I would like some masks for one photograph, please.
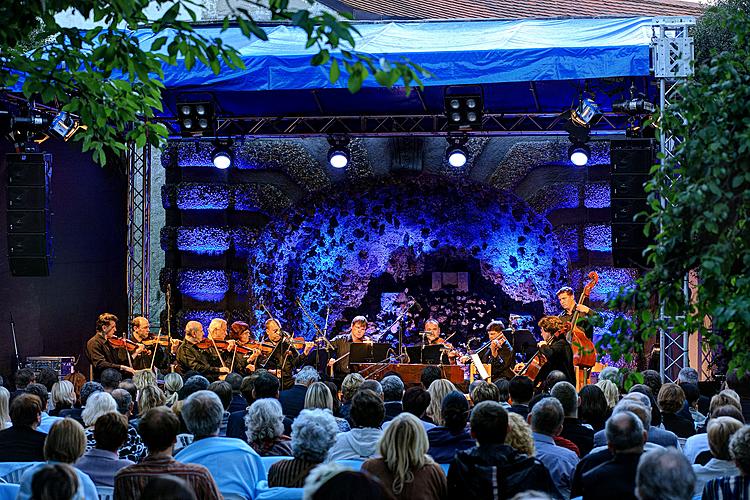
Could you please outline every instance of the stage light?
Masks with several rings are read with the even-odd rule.
[[[213,135],[215,128],[214,124],[215,120],[214,105],[212,102],[186,102],[177,104],[178,114],[178,123],[180,127],[181,135],[185,137]]]
[[[214,166],[219,169],[227,169],[232,165],[233,161],[233,156],[232,152],[230,148],[230,144],[220,144],[218,142],[212,153],[212,157]]]
[[[67,112],[66,111],[62,111],[54,118],[50,126],[49,131],[54,135],[66,141],[70,139],[73,136],[80,126],[79,121]]]
[[[584,98],[580,100],[578,107],[571,112],[571,121],[575,123],[576,125],[587,128],[596,123],[601,118],[602,114],[599,107],[593,99],[588,98]]]
[[[460,95],[456,95],[448,93],[444,96],[444,105],[445,115],[448,120],[447,127],[452,130],[477,130],[481,129],[482,124],[483,102],[481,94],[481,88],[476,91],[476,93],[466,94],[467,91],[466,87],[452,89],[448,88],[446,92],[453,90],[463,93]]]
[[[349,164],[351,153],[348,146],[349,142],[349,138],[346,136],[333,136],[328,138],[330,146],[327,157],[330,165],[337,169],[345,168]]]
[[[468,154],[466,148],[466,144],[469,138],[463,135],[461,136],[450,136],[447,138],[449,145],[446,149],[445,156],[446,160],[451,167],[458,168],[462,167],[468,162]]]
[[[574,143],[569,147],[568,152],[569,158],[572,163],[577,166],[584,166],[587,164],[591,154],[590,148],[586,144],[582,143]]]

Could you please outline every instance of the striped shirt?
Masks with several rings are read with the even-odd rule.
[[[321,463],[294,458],[290,460],[281,460],[272,464],[268,472],[268,486],[273,487],[282,486],[280,487],[299,488],[304,487],[304,482],[310,471]]]
[[[702,500],[750,500],[750,476],[731,476],[713,479],[707,482],[702,493]]]
[[[114,499],[123,500],[138,500],[150,479],[168,474],[176,476],[186,481],[192,488],[199,500],[219,500],[223,498],[209,470],[201,465],[177,462],[173,457],[155,458],[149,455],[138,464],[132,465],[120,470],[115,477]]]

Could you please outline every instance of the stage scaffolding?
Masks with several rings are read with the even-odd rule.
[[[131,141],[127,150],[128,180],[128,238],[127,271],[128,320],[140,315],[148,317],[149,307],[150,261],[150,216],[151,148],[148,144],[140,149]]]

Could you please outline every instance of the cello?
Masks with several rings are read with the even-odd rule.
[[[588,338],[583,330],[577,326],[579,318],[578,306],[582,304],[589,297],[591,292],[598,282],[599,276],[594,270],[588,273],[589,282],[585,286],[578,301],[573,309],[573,315],[570,322],[566,323],[563,329],[573,352],[573,364],[576,369],[577,375],[577,390],[587,384],[591,368],[595,366],[597,359],[597,354],[595,346],[592,340]]]

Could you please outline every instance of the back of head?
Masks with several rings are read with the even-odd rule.
[[[294,377],[295,383],[300,385],[309,386],[313,383],[320,381],[320,376],[316,369],[312,366],[307,365],[302,367],[299,371]]]
[[[560,382],[568,380],[565,374],[561,371],[557,370],[554,370],[549,373],[544,382],[543,387],[545,392],[549,392],[553,386]]]
[[[89,397],[94,394],[100,392],[104,391],[104,387],[98,382],[90,381],[83,384],[80,391],[80,401],[82,406],[86,406],[88,402]]]
[[[46,460],[73,464],[84,454],[87,441],[83,427],[76,421],[70,418],[66,418],[56,421],[51,427],[44,444],[44,455]]]
[[[535,404],[531,410],[531,418],[530,422],[533,431],[552,436],[557,435],[562,425],[564,418],[564,414],[562,406],[556,398],[550,397],[542,399]]]
[[[642,372],[644,380],[643,384],[649,387],[653,395],[657,395],[662,385],[661,376],[657,371],[653,370],[646,370]]]
[[[434,381],[442,378],[442,374],[439,366],[429,365],[422,370],[420,377],[420,381],[424,389],[428,389]]]
[[[226,411],[231,403],[233,393],[231,385],[225,381],[215,381],[208,385],[208,390],[215,393],[219,398],[222,404],[224,410]]]
[[[700,396],[700,392],[697,384],[689,383],[681,383],[680,385],[685,395],[686,400],[689,406],[693,406],[699,400]]]
[[[230,372],[232,373],[227,374],[224,381],[229,384],[233,393],[236,393],[240,391],[241,381],[242,383],[243,378],[241,374],[234,372]],[[165,388],[166,386],[166,376],[165,378]]]
[[[529,456],[534,456],[536,452],[531,428],[523,417],[517,413],[512,412],[508,412],[508,428],[506,437],[504,442],[516,450]]]
[[[117,370],[110,368],[108,368],[103,370],[100,377],[100,381],[104,389],[105,390],[110,391],[119,387],[120,382],[122,381],[122,377],[121,373]]]
[[[131,408],[132,401],[132,397],[130,393],[124,389],[118,389],[113,390],[111,394],[116,403],[118,412],[124,415],[127,415]]]
[[[42,406],[43,411],[46,411],[49,398],[47,389],[44,385],[37,383],[31,383],[27,385],[26,389],[26,393],[36,395],[41,400]]]
[[[200,375],[194,375],[185,380],[182,388],[179,391],[180,395],[180,399],[185,399],[194,393],[203,390],[207,390],[209,386],[209,381],[204,377]]]
[[[346,376],[342,382],[341,388],[342,398],[344,402],[350,402],[362,384],[366,380],[358,373],[351,373]]]
[[[716,408],[711,412],[710,417],[711,419],[719,417],[730,417],[735,419],[739,421],[744,424],[746,422],[742,413],[739,409],[732,405],[726,405],[724,406],[720,406]]]
[[[394,477],[392,488],[395,494],[400,495],[406,483],[413,478],[413,472],[432,461],[426,454],[429,448],[429,441],[425,430],[417,417],[408,413],[402,413],[392,420],[379,441],[378,450],[390,472]]]
[[[622,379],[622,376],[618,367],[608,366],[603,368],[599,376],[599,381],[604,380],[608,380],[614,383],[616,387],[620,387]]]
[[[270,373],[264,371],[254,378],[253,385],[253,391],[254,399],[277,398],[279,394],[280,383],[278,378]]]
[[[500,378],[495,381],[494,384],[498,389],[499,395],[499,402],[506,402],[510,399],[509,390],[510,381],[504,378]]]
[[[93,394],[88,398],[87,403],[81,414],[81,417],[87,427],[93,426],[95,423],[98,417],[106,413],[117,411],[117,405],[113,397],[109,393],[103,392],[98,392]]]
[[[685,384],[692,384],[696,386],[698,385],[699,375],[696,369],[691,367],[684,367],[679,371],[678,378],[678,382],[680,385]]]
[[[472,436],[476,439],[480,446],[484,445],[501,444],[505,442],[508,428],[508,413],[500,403],[492,401],[485,401],[478,404],[472,409],[470,422]]]
[[[613,416],[621,412],[630,412],[636,415],[640,420],[643,428],[647,433],[651,426],[651,411],[641,401],[637,401],[633,399],[624,399],[613,409]]]
[[[69,500],[77,497],[79,483],[77,474],[72,466],[65,463],[56,463],[41,466],[34,474],[31,481],[31,498],[38,500]]]
[[[533,382],[529,377],[523,376],[515,376],[510,380],[509,387],[509,392],[511,400],[513,404],[527,404],[533,396],[534,388]]]
[[[713,414],[714,410],[719,407],[729,405],[733,406],[741,411],[742,409],[741,402],[739,396],[733,391],[722,390],[719,394],[714,395],[711,399],[709,407],[709,414]]]
[[[10,392],[4,387],[0,384],[0,431],[6,427],[6,422],[10,421],[9,410]]]
[[[386,376],[381,380],[381,384],[383,392],[383,397],[386,402],[396,401],[401,402],[404,394],[404,383],[400,378],[394,375]]]
[[[375,428],[379,428],[383,421],[385,413],[384,404],[380,396],[368,389],[357,391],[352,400],[352,404],[350,414],[351,419],[355,427]]]
[[[338,429],[337,423],[330,411],[323,409],[303,409],[292,424],[291,446],[295,457],[304,460],[317,463],[321,463],[326,459],[328,452],[335,442]]]
[[[36,378],[37,383],[42,384],[46,388],[48,392],[51,391],[52,387],[59,379],[57,372],[51,369],[46,367],[41,369],[39,374]],[[2,382],[0,379],[0,385]]]
[[[662,412],[669,413],[675,413],[683,407],[685,400],[685,393],[679,385],[672,383],[663,384],[658,394],[657,401]]]
[[[464,394],[458,391],[454,390],[445,395],[441,404],[441,424],[454,433],[459,433],[465,428],[469,417],[469,404]]]
[[[493,401],[500,402],[500,392],[495,384],[483,381],[471,391],[471,399],[475,405],[484,401]]]
[[[253,402],[248,408],[245,418],[248,440],[251,442],[256,442],[267,439],[273,439],[282,435],[284,430],[283,420],[284,418],[282,407],[278,400],[271,398],[263,398]]]
[[[394,498],[378,479],[363,472],[349,470],[335,466],[319,466],[310,474],[305,482],[305,489],[303,498],[311,500],[390,500]]]
[[[430,404],[426,412],[427,415],[433,420],[436,425],[443,425],[441,410],[442,401],[447,394],[456,390],[454,384],[445,379],[438,379],[433,382],[428,389],[431,399]]]
[[[140,497],[140,500],[197,500],[194,492],[192,488],[184,479],[171,475],[160,475],[162,476],[154,477],[147,482]]]
[[[143,369],[135,372],[133,376],[133,382],[138,390],[142,390],[147,386],[152,385],[157,386],[157,381],[155,373],[152,371],[147,369]]]
[[[707,434],[709,447],[713,457],[722,460],[731,460],[729,449],[729,444],[731,437],[744,425],[740,421],[730,417],[723,416],[710,419],[707,425]]]
[[[119,384],[119,388],[127,391],[131,396],[131,400],[134,401],[136,400],[138,392],[137,388],[131,379],[125,379]]]
[[[729,452],[732,459],[740,470],[742,474],[746,476],[750,474],[750,425],[745,425],[735,432],[730,439],[729,446]]]
[[[578,416],[583,420],[589,422],[602,421],[606,418],[608,411],[608,407],[606,399],[601,389],[597,385],[590,384],[582,387],[579,395],[581,402],[578,412]]]
[[[76,395],[74,386],[70,381],[64,380],[55,383],[52,388],[51,393],[52,402],[56,406],[71,406],[75,404],[76,400]]]
[[[312,409],[316,408],[323,409],[327,409],[333,412],[333,397],[330,390],[326,384],[322,382],[313,382],[308,388],[305,395],[304,407],[307,409]]]
[[[138,397],[138,404],[139,414],[142,415],[148,410],[165,404],[166,398],[162,390],[157,385],[148,385],[141,390]]]
[[[171,447],[180,431],[180,421],[176,414],[166,407],[159,407],[149,410],[139,421],[138,432],[143,442],[151,453],[161,452]]]
[[[217,434],[221,424],[224,411],[221,401],[215,393],[207,390],[202,390],[194,393],[185,400],[181,414],[190,433],[197,438],[212,436]]]
[[[630,411],[622,411],[612,415],[607,421],[606,426],[606,431],[607,443],[615,453],[630,452],[641,452],[646,439],[643,425],[639,417]]]
[[[383,399],[384,395],[382,385],[376,380],[365,380],[361,385],[359,390],[371,390],[376,394]]]
[[[608,408],[612,409],[616,405],[619,400],[619,391],[616,385],[610,380],[599,380],[596,385],[601,389],[605,396],[607,402]]]
[[[179,391],[183,387],[184,383],[182,376],[179,373],[173,372],[165,375],[164,378],[164,390],[170,395]]]
[[[429,392],[423,388],[418,386],[414,386],[405,391],[402,401],[404,411],[412,414],[419,418],[423,417],[426,410],[430,404],[430,400],[431,400]]]
[[[692,498],[695,485],[696,477],[690,464],[682,452],[674,448],[669,448],[652,450],[647,453],[642,454],[638,465],[636,477],[636,496],[641,500],[688,500]]]
[[[25,389],[27,385],[35,381],[35,373],[29,368],[22,368],[16,372],[15,379],[17,389]]]
[[[94,428],[94,436],[96,443],[96,448],[108,451],[115,452],[125,443],[128,437],[128,432],[129,426],[127,418],[122,414],[118,412],[110,412],[99,417],[96,422]]]
[[[37,423],[41,415],[42,409],[41,401],[38,396],[24,393],[17,396],[12,402],[10,406],[10,417],[11,421],[15,427],[29,427]]]
[[[562,381],[553,386],[550,392],[551,396],[557,399],[562,405],[565,416],[573,417],[577,416],[578,404],[578,395],[574,386],[570,383],[566,381]]]

